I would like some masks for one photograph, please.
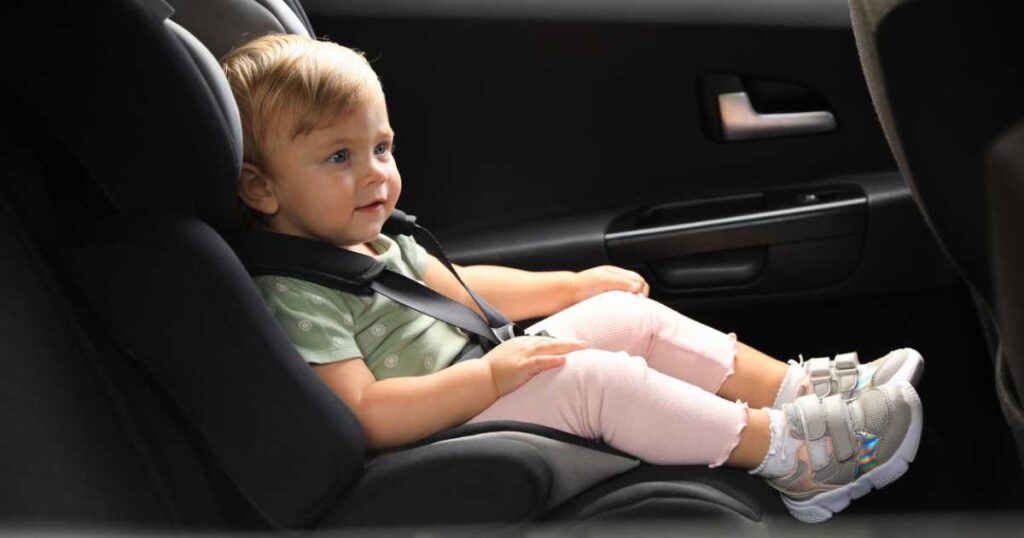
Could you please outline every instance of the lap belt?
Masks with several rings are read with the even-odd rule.
[[[376,292],[417,311],[460,328],[475,337],[476,342],[484,352],[507,340],[524,334],[522,329],[499,312],[476,294],[463,282],[433,235],[415,222],[415,217],[395,209],[383,228],[386,233],[411,235],[429,252],[441,261],[456,278],[485,315],[486,321],[470,308],[435,291],[417,281],[386,268],[384,263],[365,255],[357,253],[323,242],[295,236],[251,229],[239,229],[221,233],[252,276],[275,275],[295,277],[358,295],[366,295]]]

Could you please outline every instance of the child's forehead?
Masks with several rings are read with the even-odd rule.
[[[278,112],[276,120],[272,122],[279,134],[290,134],[292,138],[307,135],[311,135],[326,130],[352,128],[368,121],[380,121],[387,122],[387,110],[382,90],[378,87],[362,89],[355,93],[349,94],[345,100],[332,103],[313,103],[300,99],[284,104]]]
[[[344,110],[337,112],[325,112],[317,119],[316,124],[307,134],[309,138],[325,141],[342,141],[359,138],[393,135],[382,93],[376,98],[356,101]]]
[[[334,110],[320,109],[319,115],[325,125],[331,125],[349,122],[362,115],[378,116],[382,115],[386,118],[387,112],[386,99],[380,86],[368,86],[362,87],[349,99],[343,108]]]

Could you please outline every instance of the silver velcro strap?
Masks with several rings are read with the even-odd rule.
[[[851,426],[850,427],[848,413],[841,395],[837,394],[822,400],[822,405],[824,409],[830,435],[831,434],[833,453],[838,461],[846,461],[854,455],[855,443]]]
[[[804,365],[808,373],[811,385],[816,395],[820,398],[824,397],[830,394],[831,390],[831,383],[830,360],[826,357],[808,359]]]
[[[811,441],[816,440],[824,436],[827,430],[827,425],[824,406],[822,406],[821,401],[816,395],[807,395],[799,397],[795,400],[795,404],[799,407],[803,423],[804,431],[806,440]]]
[[[849,352],[847,353],[837,354],[835,358],[835,364],[834,366],[837,371],[844,371],[851,370],[856,371],[859,365],[858,356],[856,352]]]
[[[858,372],[859,363],[856,352],[850,352],[837,355],[834,364],[835,378],[838,389],[841,393],[848,393],[856,387],[859,371]]]

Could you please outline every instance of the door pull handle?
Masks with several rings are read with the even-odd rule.
[[[762,114],[755,111],[748,95],[745,91],[718,94],[718,103],[722,126],[722,137],[728,141],[740,141],[803,134],[828,132],[836,129],[837,123],[834,115],[828,111],[815,111],[792,113],[780,113]]]

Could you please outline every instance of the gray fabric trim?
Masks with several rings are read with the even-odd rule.
[[[645,482],[628,486],[611,492],[585,507],[577,513],[573,515],[573,519],[582,519],[616,517],[622,517],[624,512],[640,509],[642,505],[664,500],[687,501],[691,502],[689,513],[675,515],[700,516],[738,514],[750,522],[758,522],[761,516],[750,507],[731,496],[709,485],[697,482],[664,481],[660,482]]]
[[[221,69],[219,64],[207,48],[193,35],[187,30],[172,20],[168,19],[163,22],[181,41],[185,46],[218,104],[226,125],[227,133],[231,138],[230,142],[239,162],[241,161],[243,146],[242,132],[238,108],[226,78]]]
[[[553,487],[547,503],[546,509],[558,506],[570,498],[609,478],[623,473],[639,465],[641,461],[590,449],[541,436],[522,432],[491,432],[465,437],[440,441],[435,444],[456,443],[468,438],[507,439],[513,439],[525,442],[533,446],[541,452],[551,468]]]
[[[173,15],[174,9],[168,4],[166,0],[144,0],[141,2],[161,20],[165,20]]]
[[[285,0],[286,3],[298,17],[302,21],[303,25],[306,29],[308,34],[312,36],[316,34],[314,31],[308,17],[303,8],[299,0]]]
[[[287,32],[293,34],[309,36],[310,35],[306,27],[293,10],[282,0],[254,0],[274,15]]]
[[[909,172],[896,127],[889,105],[889,101],[885,87],[885,80],[882,72],[875,39],[875,32],[885,16],[899,5],[911,0],[849,0],[851,21],[863,70],[870,94],[887,140],[904,177],[909,178]]]
[[[900,136],[891,111],[884,74],[882,72],[875,39],[875,33],[883,19],[891,12],[900,6],[920,0],[849,0],[850,17],[861,65],[873,104],[884,134],[900,170],[927,224],[932,231],[936,229],[926,208],[921,202],[921,198],[911,174],[901,142]],[[939,240],[940,245],[948,256],[945,245]]]
[[[275,33],[286,33],[286,29],[277,16],[254,0],[172,0],[175,12],[172,18],[202,42],[217,59],[221,58],[234,48],[253,38],[263,35]]]

